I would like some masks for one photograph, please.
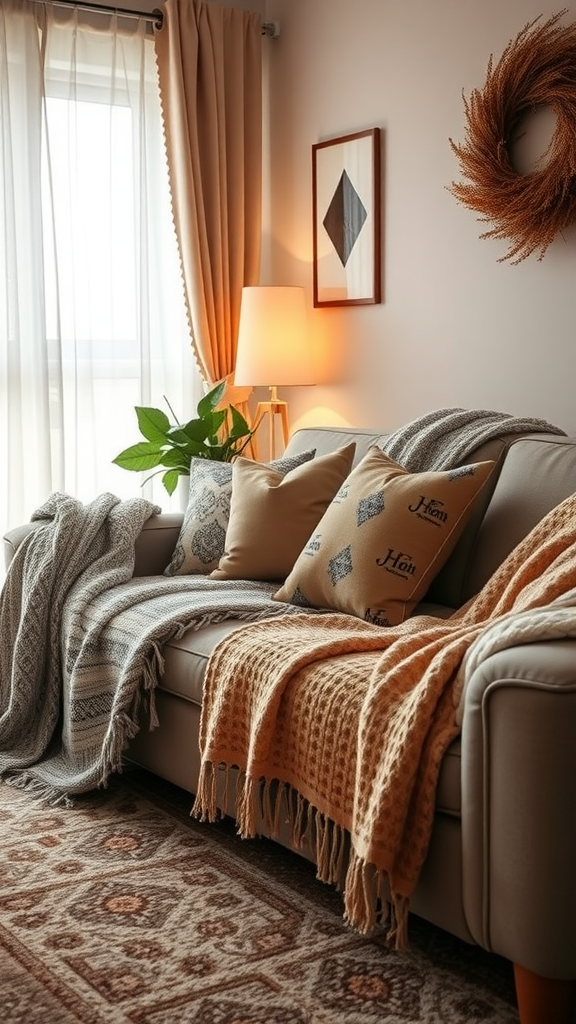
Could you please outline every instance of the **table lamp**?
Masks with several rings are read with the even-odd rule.
[[[277,390],[279,386],[309,385],[315,383],[313,365],[308,336],[304,289],[300,287],[254,286],[243,288],[242,292],[235,374],[235,385],[266,386],[270,388],[270,401],[258,403],[253,428],[256,433],[265,415],[269,415],[269,443],[270,459],[276,455],[276,423],[279,416],[284,445],[288,443],[288,403],[278,399]],[[254,455],[258,458],[257,445],[254,445]]]

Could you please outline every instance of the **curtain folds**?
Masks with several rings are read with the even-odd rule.
[[[242,286],[258,284],[260,268],[262,165],[262,84],[260,15],[199,0],[165,0],[163,26],[154,32],[174,218],[179,245],[193,345],[203,378],[209,385],[231,375],[234,369]]]
[[[79,13],[21,0],[0,0],[0,341],[0,530],[19,525],[55,490],[65,491],[87,501],[106,489],[124,497],[141,493],[141,476],[112,465],[112,458],[139,438],[134,405],[156,405],[166,409],[164,395],[182,419],[192,417],[202,388],[192,355],[170,200],[154,41],[144,21],[124,21],[108,16],[98,30]],[[143,492],[165,507],[171,507],[159,478]]]

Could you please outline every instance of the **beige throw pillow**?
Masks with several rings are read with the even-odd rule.
[[[355,450],[355,443],[346,446],[298,467],[283,476],[272,468],[240,457],[233,464],[232,491],[229,522],[225,542],[225,552],[211,578],[220,579],[284,580],[291,570],[298,555],[350,471]]]
[[[472,510],[475,500],[492,469],[494,462],[484,462],[450,470],[411,474],[392,460],[379,448],[373,446],[350,475],[314,531],[284,584],[274,596],[275,600],[307,606],[335,609],[384,626],[399,624],[424,596],[431,582],[452,551]]]
[[[164,571],[166,576],[188,574],[208,574],[217,567],[225,549],[225,540],[229,517],[232,488],[232,463],[222,462],[199,458],[192,458],[190,466],[189,491],[188,502],[179,536],[169,564]],[[285,456],[269,464],[282,475],[315,457],[315,448],[295,456]]]

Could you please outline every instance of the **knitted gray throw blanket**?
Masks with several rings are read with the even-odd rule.
[[[550,433],[565,436],[565,431],[543,420],[535,418],[521,418],[493,411],[447,408],[431,412],[398,429],[387,438],[381,448],[393,459],[411,472],[448,469],[457,465],[483,443],[498,436],[522,433]]]
[[[132,578],[135,540],[148,516],[160,509],[141,498],[124,501],[106,493],[85,506],[69,495],[55,494],[32,516],[43,524],[27,536],[14,556],[0,598],[0,775],[13,784],[31,790],[53,803],[69,801],[70,796],[105,785],[110,774],[121,769],[122,753],[138,729],[143,700],[147,706],[151,729],[157,722],[154,706],[154,687],[162,672],[161,645],[190,628],[229,618],[251,620],[291,611],[270,599],[278,584],[214,581],[202,576]]]

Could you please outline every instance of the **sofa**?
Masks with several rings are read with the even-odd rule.
[[[576,979],[576,748],[576,642],[561,636],[542,642],[531,642],[500,650],[478,665],[465,685],[461,732],[444,755],[437,789],[432,839],[410,906],[411,911],[463,939],[509,959],[515,966],[521,1024],[568,1024],[573,1020]],[[466,457],[466,463],[495,463],[453,550],[411,614],[430,614],[444,619],[475,595],[517,544],[554,507],[576,491],[576,439],[548,433],[507,433],[505,428]],[[127,758],[192,793],[196,793],[200,766],[198,741],[204,675],[210,655],[220,641],[244,623],[227,619],[188,631],[165,644],[163,674],[155,693],[159,728],[141,728],[126,751]],[[136,539],[135,577],[162,574],[173,557],[182,525],[182,514],[152,514]],[[290,438],[285,455],[292,458],[314,450],[316,459],[355,442],[354,466],[375,446],[383,446],[388,435],[377,431],[314,427],[297,430]],[[4,539],[7,565],[30,526],[10,531]],[[222,812],[234,815],[234,797],[222,787],[220,801]],[[274,838],[291,848],[291,834],[281,826]],[[314,860],[313,846],[295,851]],[[257,831],[268,834],[264,816]]]

